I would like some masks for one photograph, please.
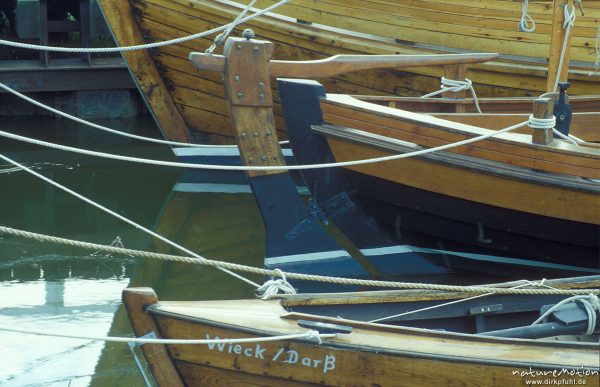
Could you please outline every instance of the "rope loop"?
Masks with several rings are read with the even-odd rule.
[[[267,299],[271,296],[279,293],[279,290],[285,294],[297,294],[296,289],[288,282],[284,273],[281,269],[274,269],[275,275],[282,277],[276,280],[272,279],[267,281],[256,289],[255,292],[259,298],[263,299]]]
[[[589,294],[587,295],[578,295],[567,298],[554,305],[544,313],[535,321],[531,325],[536,325],[543,321],[548,316],[562,306],[568,303],[573,302],[577,303],[585,309],[588,319],[588,324],[585,335],[591,335],[594,333],[598,319],[598,313],[600,313],[600,300],[598,296],[594,294]]]
[[[522,14],[521,19],[518,25],[519,31],[531,33],[535,31],[536,27],[535,22],[531,16],[527,13],[528,11],[529,0],[523,0],[522,9]]]
[[[565,19],[563,23],[563,28],[566,30],[574,27],[575,19],[576,21],[575,7],[571,5],[570,11],[568,5],[565,5],[564,10],[564,17]]]
[[[556,123],[556,117],[554,116],[549,117],[551,118],[537,118],[532,115],[530,115],[528,121],[528,126],[533,129],[543,130],[544,129],[552,129],[555,127]]]

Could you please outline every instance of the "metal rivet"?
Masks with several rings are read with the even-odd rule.
[[[266,137],[272,136],[270,135],[272,134],[270,130],[268,130],[265,134]]]
[[[261,158],[262,161],[266,161],[267,159],[268,158],[264,155],[262,155]]]
[[[239,75],[235,75],[234,78],[235,81],[239,81],[240,80],[240,76]]]
[[[256,53],[258,50],[259,50],[257,46],[254,46],[253,49]]]
[[[243,98],[243,93],[242,92],[238,92],[237,95],[238,98]]]
[[[236,46],[236,48],[238,51],[242,49],[242,45],[237,44],[239,45]]]
[[[254,161],[253,157],[249,157],[248,160],[249,163],[252,163]]]
[[[265,83],[263,82],[259,82],[258,85],[260,89],[264,89],[265,87]]]
[[[247,134],[244,132],[242,132],[240,136],[243,140],[244,139],[247,137]]]
[[[259,93],[259,99],[261,99],[261,100],[265,98],[265,95],[263,93]]]
[[[257,132],[255,132],[253,133],[254,137],[258,137],[259,135],[259,133]]]

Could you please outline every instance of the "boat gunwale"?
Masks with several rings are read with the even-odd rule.
[[[483,159],[473,156],[445,151],[441,151],[417,157],[422,160],[444,165],[453,168],[458,168],[505,178],[562,189],[576,190],[580,192],[595,193],[600,193],[600,184],[578,176],[563,174],[555,174],[551,175],[542,171],[492,160]],[[389,152],[409,152],[428,149],[420,145],[356,129],[343,127],[338,125],[326,125],[313,125],[312,130],[321,135],[332,138]],[[365,138],[361,138],[361,133],[367,133],[372,136],[374,141],[369,141]],[[343,132],[337,133],[333,128],[340,128]]]
[[[377,331],[410,335],[421,337],[425,336],[443,339],[450,339],[463,342],[478,343],[505,344],[517,346],[529,346],[533,344],[540,347],[538,351],[547,348],[582,350],[589,352],[597,350],[597,343],[587,342],[524,339],[510,338],[502,338],[469,334],[431,330],[420,328],[406,327],[364,322],[306,314],[288,312],[278,316],[279,318],[293,320],[302,318],[339,324],[344,324],[361,329],[370,330],[371,335]],[[329,339],[322,339],[322,344],[318,345],[343,350],[348,350],[407,357],[436,361],[457,362],[505,367],[514,367],[552,370],[566,368],[570,368],[562,364],[546,364],[506,360],[486,359],[471,357],[458,357],[454,355],[442,355],[430,353],[367,346],[363,344],[356,344],[346,343]],[[259,336],[276,336],[280,333],[211,320],[207,318],[186,315],[166,310],[160,308],[168,307],[168,302],[160,302],[147,306],[145,311],[149,314],[217,328],[225,330]],[[307,338],[286,340],[306,344],[317,345],[313,340]],[[585,369],[594,372],[600,371],[600,366],[596,367],[585,367]],[[158,320],[157,324],[160,329],[161,324]],[[570,367],[575,369],[583,366]]]
[[[470,137],[474,137],[492,133],[498,130],[489,129],[456,122],[421,113],[416,113],[406,110],[384,106],[361,100],[347,94],[341,94],[327,93],[325,98],[321,98],[321,103],[327,103],[332,105],[363,112],[366,114],[375,114],[379,116],[411,124],[423,125],[435,130],[444,131],[459,135],[464,135]],[[564,141],[551,143],[546,145],[531,143],[531,135],[516,133],[501,133],[499,135],[486,139],[505,143],[513,146],[530,148],[533,150],[547,152],[558,152],[576,156],[600,160],[600,151],[592,148],[577,146]]]

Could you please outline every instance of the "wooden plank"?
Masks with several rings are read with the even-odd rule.
[[[269,71],[268,64],[273,51],[273,43],[252,39],[230,38],[226,42],[224,52],[227,64],[224,75],[226,93],[232,120],[232,124],[244,166],[285,166],[284,160],[275,128]],[[279,170],[245,171],[249,177],[287,173],[286,169]],[[255,67],[253,72],[244,71],[249,65]]]
[[[496,130],[502,129],[528,120],[529,114],[483,114],[485,115],[470,113],[463,114],[445,113],[434,113],[432,116],[452,121],[474,126],[483,127]],[[589,113],[574,113],[571,122],[570,133],[586,141],[596,142],[600,142],[600,128],[597,123],[600,122],[600,112],[591,112]],[[518,133],[531,134],[531,129],[527,126],[516,130],[512,133]]]
[[[123,295],[123,301],[127,310],[131,324],[136,336],[141,337],[153,331],[159,339],[160,337],[160,331],[153,318],[146,313],[145,308],[149,305],[155,304],[158,300],[156,295],[152,289],[148,288],[129,288],[124,290]],[[161,344],[146,344],[142,346],[142,351],[150,369],[158,385],[163,386],[183,387],[184,384],[173,365],[165,345]]]
[[[256,344],[220,349],[203,345],[193,346],[177,345],[171,346],[171,353],[178,365],[185,361],[186,375],[194,365],[237,372],[248,376],[250,381],[256,376],[265,376],[326,385],[352,385],[376,379],[381,385],[397,385],[400,380],[429,386],[444,379],[444,384],[469,383],[514,385],[524,381],[510,371],[557,367],[590,367],[596,369],[597,352],[594,344],[552,342],[548,341],[497,339],[390,326],[303,314],[288,317],[277,301],[240,300],[236,301],[160,303],[160,307],[151,309],[151,313],[156,314],[162,331],[169,337],[186,338],[228,337],[233,338],[299,333],[305,331],[296,324],[295,318],[349,325],[354,328],[353,333],[326,340],[323,346],[309,341],[262,342],[258,348]],[[226,383],[228,377],[238,378],[228,372],[219,375],[220,383]],[[298,356],[294,361],[288,360],[291,352]],[[186,321],[179,319],[177,315],[190,317]]]
[[[284,5],[275,12],[300,19],[397,39],[400,35],[403,40],[474,50],[484,47],[488,50],[514,55],[546,57],[549,45],[550,25],[551,18],[547,9],[540,9],[533,11],[535,4],[530,5],[529,12],[536,21],[536,31],[532,33],[522,33],[517,30],[517,25],[521,12],[520,5],[513,3],[507,8],[501,9],[505,1],[489,1],[485,8],[475,6],[468,2],[458,5],[439,2],[415,1],[376,2],[370,1],[354,2],[305,0]],[[589,50],[595,36],[594,19],[595,10],[590,10],[592,17],[583,17],[577,22],[575,47],[580,48],[575,53],[576,59],[591,62]],[[264,7],[268,2],[264,1],[257,6]],[[540,44],[538,50],[532,43]]]
[[[271,60],[269,64],[269,72],[272,77],[308,78],[330,77],[357,71],[384,68],[396,68],[441,65],[453,65],[484,62],[497,58],[497,54],[482,54],[412,55],[336,55],[324,59],[308,61],[293,61]],[[189,59],[200,70],[225,72],[226,63],[224,56],[194,52],[190,54]],[[463,79],[465,70],[467,69],[463,67]]]
[[[352,170],[401,184],[446,195],[518,211],[558,218],[595,224],[600,224],[600,204],[597,199],[597,194],[565,190],[492,175],[483,174],[459,168],[441,165],[412,158],[400,160],[348,167]],[[346,161],[386,156],[392,153],[332,139],[328,140],[337,161]]]
[[[400,53],[420,53],[433,52],[425,49],[391,44],[389,42],[379,41],[375,45],[372,39],[361,38],[347,35],[341,36],[330,31],[324,30],[309,26],[299,25],[274,19],[270,20],[265,17],[248,23],[260,37],[265,37],[269,40],[279,41],[298,46],[309,47],[320,42],[328,43],[324,46],[336,45],[347,53],[370,53],[377,54]],[[521,65],[511,65],[505,63],[499,67],[495,64],[491,67],[495,70],[489,72],[486,67],[485,74],[478,74],[484,67],[477,66],[470,71],[479,75],[469,77],[477,82],[485,84],[490,82],[496,85],[504,85],[516,88],[533,87],[528,84],[532,79],[518,75],[532,72],[533,68]],[[203,20],[212,20],[218,25],[223,24],[231,20],[240,11],[220,2],[195,1],[193,10],[189,10],[187,3],[182,0],[175,0],[166,4],[162,4],[164,12],[166,6],[181,13],[192,12]],[[588,72],[582,73],[580,77],[575,71],[570,77],[574,84],[572,90],[573,94],[591,93],[595,86],[586,82],[593,80]],[[511,77],[505,77],[500,81],[485,80],[487,77],[497,71],[510,73]],[[165,3],[160,0],[149,0],[144,3],[146,10],[150,10],[154,3]],[[545,77],[545,71],[538,66],[534,73],[536,77]],[[287,29],[287,33],[279,38],[273,38],[270,34]],[[408,71],[420,74],[425,74],[425,70],[412,69]],[[541,91],[545,88],[543,81],[534,87]],[[302,40],[307,34],[314,35],[308,42]],[[383,47],[390,49],[386,52],[380,51]],[[341,51],[334,51],[330,54],[335,54]],[[501,68],[507,65],[506,71]],[[585,82],[580,86],[580,80]],[[480,95],[485,96],[483,90]],[[356,45],[360,42],[360,48]],[[277,53],[279,48],[275,48]],[[437,74],[441,74],[438,69]]]
[[[546,91],[551,92],[556,91],[554,87],[557,77],[560,83],[566,81],[568,77],[568,70],[570,55],[572,36],[572,32],[567,35],[567,30],[564,26],[565,18],[565,9],[574,11],[574,4],[573,0],[555,0],[553,3],[553,14],[551,39],[549,53],[548,75],[547,80]]]
[[[436,122],[421,115],[365,103],[346,96],[328,95],[327,100],[322,101],[321,106],[328,123],[348,127],[363,127],[378,134],[385,135],[430,147],[441,145],[488,133],[486,129],[464,126],[443,121]],[[464,152],[476,156],[526,167],[576,175],[597,178],[600,153],[557,142],[547,146],[526,145],[528,141],[518,134],[507,133],[452,150],[456,152]]]
[[[124,52],[123,56],[146,102],[151,108],[153,115],[167,139],[180,142],[188,142],[191,138],[188,128],[172,100],[168,90],[154,64],[150,53],[146,50]],[[138,28],[128,2],[113,0],[100,0],[102,11],[109,23],[112,32],[119,45],[123,46],[136,45],[145,43],[141,32]]]

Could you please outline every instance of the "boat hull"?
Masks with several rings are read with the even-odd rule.
[[[220,74],[197,71],[187,59],[191,51],[203,52],[213,43],[212,36],[178,44],[147,50],[125,52],[124,58],[148,106],[168,139],[204,143],[234,143],[228,111],[224,99]],[[147,0],[141,1],[100,0],[104,14],[119,45],[135,45],[171,39],[219,27],[232,21],[242,10],[238,4],[222,1]],[[389,39],[329,29],[297,22],[304,14],[294,16],[295,8],[285,8],[294,19],[271,16],[264,16],[248,22],[233,30],[233,35],[241,35],[241,28],[252,28],[260,39],[270,40],[275,44],[274,59],[295,60],[319,59],[338,54],[426,54],[456,51],[458,49],[426,48],[411,43],[402,44]],[[439,79],[444,73],[441,66],[395,70],[383,70],[365,71],[323,80],[329,92],[370,95],[409,95],[418,96],[439,89]],[[468,77],[474,81],[479,96],[503,97],[541,94],[545,89],[546,70],[543,64],[516,65],[507,59],[502,61],[476,65],[470,69]],[[600,82],[593,71],[585,74],[574,73],[570,78],[572,94],[600,94]],[[276,92],[275,97],[275,118],[280,137],[286,138]]]
[[[522,134],[505,134],[469,145],[421,156],[380,162],[346,165],[338,172],[323,170],[302,171],[308,187],[322,186],[333,181],[330,174],[339,173],[341,182],[328,190],[346,194],[393,237],[400,243],[429,247],[463,268],[481,271],[492,271],[503,265],[510,271],[511,264],[533,268],[582,269],[597,272],[599,266],[600,204],[598,200],[600,189],[597,179],[598,153],[595,148],[585,149],[561,143],[543,147],[532,144],[529,136]],[[316,164],[330,162],[351,162],[417,151],[485,134],[486,130],[366,103],[342,96],[325,95],[316,82],[281,80],[279,84],[292,148],[299,164]],[[484,255],[476,265],[460,252],[476,252]],[[588,165],[589,178],[581,178]]]
[[[153,331],[161,337],[184,339],[262,338],[271,336],[303,333],[307,330],[298,326],[298,319],[342,324],[354,328],[351,333],[324,340],[322,345],[311,339],[235,344],[166,345],[145,345],[143,349],[147,360],[159,385],[186,385],[191,386],[248,384],[265,385],[310,385],[315,384],[335,386],[375,383],[382,386],[415,385],[433,385],[442,380],[448,385],[458,385],[470,379],[481,385],[526,385],[526,375],[564,369],[579,369],[587,383],[597,386],[597,349],[593,344],[524,340],[498,339],[417,329],[392,327],[317,316],[288,314],[278,300],[263,301],[255,300],[204,302],[156,302],[156,295],[143,288],[144,297],[137,297],[138,288],[124,292],[124,299],[135,333],[141,335]],[[556,379],[573,378],[567,374]]]

